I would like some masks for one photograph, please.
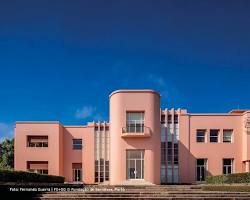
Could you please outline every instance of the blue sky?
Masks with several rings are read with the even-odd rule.
[[[250,86],[249,82],[250,66],[250,1],[183,1],[177,0],[169,1],[165,0],[149,1],[129,0],[125,1],[113,0],[98,1],[76,0],[71,1],[32,0],[28,1],[0,0],[0,138],[12,136],[14,122],[22,120],[58,120],[65,124],[84,124],[88,121],[99,120],[108,121],[108,95],[115,89],[135,89],[148,88],[158,90],[162,95],[162,107],[187,108],[189,112],[226,112],[235,108],[250,108]]]

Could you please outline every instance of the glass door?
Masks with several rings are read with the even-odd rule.
[[[81,173],[81,169],[73,169],[73,180],[74,182],[78,182],[81,181],[81,177],[82,177]]]
[[[127,151],[127,179],[143,179],[144,177],[144,151],[130,150],[132,151]]]
[[[197,159],[196,168],[196,177],[197,175],[196,180],[199,181],[205,181],[207,169],[207,163],[206,159]]]

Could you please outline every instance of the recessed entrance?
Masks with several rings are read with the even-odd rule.
[[[127,179],[144,179],[144,150],[127,150],[126,155],[126,159],[127,157],[126,163]]]

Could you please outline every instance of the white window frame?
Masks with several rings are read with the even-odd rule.
[[[196,143],[206,143],[206,130],[204,129],[197,129],[196,131]],[[204,138],[204,141],[203,142],[199,142],[197,139],[198,138]],[[198,132],[200,132],[204,133],[204,136],[198,136]]]
[[[223,158],[222,161],[222,174],[232,174],[234,170],[234,159],[232,158]],[[227,160],[225,159],[231,160],[231,164],[229,165],[224,165],[224,160]],[[231,167],[231,173],[228,173],[229,169],[227,168]],[[224,167],[226,167],[226,173],[224,173]]]
[[[223,142],[224,143],[233,143],[233,130],[231,129],[223,129]],[[228,138],[229,138],[229,136],[227,136],[225,137],[225,133],[229,133],[230,130],[230,135],[231,133],[230,137],[230,141],[228,142],[226,141],[228,140],[224,140],[224,138]]]

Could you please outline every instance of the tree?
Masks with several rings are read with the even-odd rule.
[[[0,168],[5,169],[13,169],[14,167],[14,139],[4,139],[0,144]]]

